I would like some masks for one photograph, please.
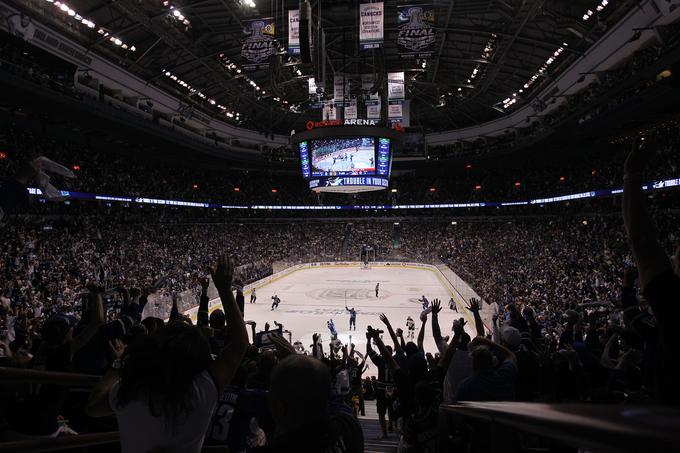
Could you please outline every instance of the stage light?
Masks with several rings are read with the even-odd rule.
[[[521,182],[518,181],[514,183],[515,188],[516,187],[520,187],[521,186]]]
[[[193,189],[197,189],[200,187],[196,184],[193,184],[192,187]]]
[[[240,192],[240,188],[238,187],[234,187],[234,192]]]
[[[479,185],[475,185],[475,190],[481,190],[482,186],[478,184]]]
[[[472,164],[466,164],[466,169],[472,169]]]
[[[457,225],[457,222],[456,221],[452,221],[451,224],[452,225]]]
[[[559,180],[562,182],[564,182],[566,179],[566,177],[564,176],[560,176]]]
[[[271,190],[272,193],[277,193],[278,191],[278,190],[274,188],[272,189]]]
[[[72,168],[74,171],[78,171],[82,169],[81,168],[79,165],[73,165]]]
[[[394,189],[391,189],[392,194],[393,193],[397,193],[397,189],[396,188],[392,188]]]
[[[7,154],[3,152],[0,152],[0,160],[6,159],[7,158]]]
[[[429,187],[429,192],[436,192],[436,188],[435,187],[431,187],[430,189]]]

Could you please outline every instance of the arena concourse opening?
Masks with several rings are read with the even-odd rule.
[[[0,452],[165,453],[381,453],[680,452],[680,342],[673,325],[680,316],[680,0],[607,1],[483,0],[434,1],[312,0],[4,0],[0,9]]]

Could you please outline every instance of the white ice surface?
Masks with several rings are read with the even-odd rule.
[[[274,321],[282,323],[284,329],[292,332],[292,341],[301,340],[306,349],[310,348],[313,333],[320,333],[324,344],[324,350],[328,352],[328,342],[331,336],[325,322],[333,318],[340,342],[355,344],[358,351],[366,353],[366,329],[368,325],[385,330],[383,323],[379,319],[379,314],[386,313],[394,329],[401,328],[407,336],[406,319],[410,315],[416,323],[414,343],[421,325],[419,318],[423,307],[418,300],[424,295],[430,301],[439,297],[443,308],[439,316],[439,322],[443,336],[453,336],[451,331],[453,320],[463,317],[467,320],[466,331],[473,337],[474,326],[470,312],[463,308],[458,296],[454,297],[458,307],[458,313],[449,309],[448,302],[453,294],[445,279],[436,271],[428,269],[393,267],[375,267],[363,270],[358,266],[301,269],[257,288],[257,302],[249,305],[250,295],[246,292],[245,309],[245,319],[256,321],[258,331],[263,330],[266,321],[274,328]],[[426,352],[437,353],[432,335],[431,320],[428,315],[424,343]],[[349,329],[349,313],[345,311],[345,298],[348,306],[357,309],[356,331]],[[282,301],[276,311],[271,311],[271,297],[276,294]],[[375,298],[375,285],[380,282],[379,297]],[[383,338],[387,345],[392,343],[386,331]],[[372,375],[375,370],[369,370],[367,374]]]

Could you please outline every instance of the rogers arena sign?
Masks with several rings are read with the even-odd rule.
[[[344,120],[335,120],[313,121],[309,120],[306,124],[307,130],[311,130],[315,128],[335,126],[378,126],[378,120],[366,119],[346,119]]]

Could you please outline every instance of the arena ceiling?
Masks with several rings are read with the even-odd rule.
[[[360,52],[358,48],[358,0],[318,1],[310,2],[326,37],[326,86],[332,88],[333,73],[355,74],[405,71],[407,96],[411,101],[411,126],[426,132],[447,130],[471,126],[504,116],[523,103],[531,102],[532,95],[583,53],[638,3],[634,0],[462,0],[418,2],[385,1],[385,42],[383,48]],[[300,7],[297,0],[71,0],[66,4],[77,16],[92,22],[94,27],[83,26],[66,10],[60,12],[52,0],[11,0],[12,4],[51,26],[67,32],[85,46],[110,58],[144,79],[194,103],[213,115],[255,130],[288,134],[292,129],[301,130],[308,119],[320,119],[320,110],[309,110],[307,79],[314,69],[292,59],[285,53],[287,10]],[[436,40],[434,56],[428,60],[406,60],[398,56],[396,6],[405,3],[432,3],[436,12]],[[251,72],[240,70],[244,20],[272,16],[277,18],[277,35],[283,51],[270,62],[269,68]]]

